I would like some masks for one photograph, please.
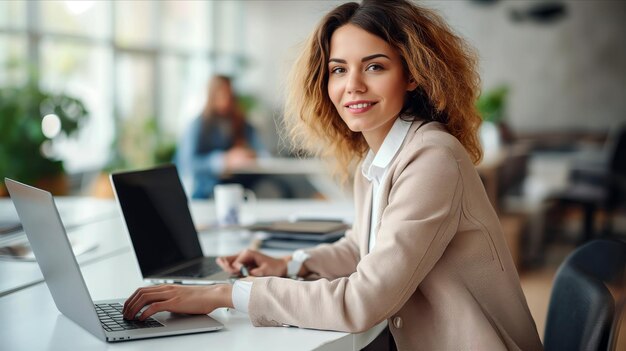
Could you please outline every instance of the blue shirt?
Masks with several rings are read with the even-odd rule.
[[[220,182],[220,177],[224,170],[224,156],[226,151],[233,147],[235,141],[232,137],[231,122],[226,119],[221,119],[217,122],[204,125],[202,117],[197,117],[189,126],[178,143],[177,151],[174,160],[186,191],[194,198],[213,198],[213,187]],[[244,129],[244,138],[249,147],[259,155],[268,154],[252,126],[246,122]]]

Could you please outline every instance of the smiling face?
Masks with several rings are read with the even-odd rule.
[[[400,57],[396,50],[381,38],[351,24],[347,24],[335,30],[331,38],[330,45],[328,92],[330,98],[342,119],[353,132],[361,132],[371,149],[377,152],[385,137],[402,109],[406,92],[414,89],[418,86],[406,77]]]

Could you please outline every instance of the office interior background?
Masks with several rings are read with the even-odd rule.
[[[93,196],[97,175],[120,169],[142,168],[169,161],[185,127],[200,113],[207,93],[207,82],[214,73],[231,75],[248,117],[274,156],[290,157],[290,148],[281,137],[280,122],[285,93],[284,85],[287,74],[302,44],[320,18],[340,1],[0,1],[0,170],[8,175],[17,174],[16,166],[28,168],[27,181],[42,184],[62,173],[69,184],[61,190],[64,195]],[[478,105],[488,123],[481,133],[486,155],[498,159],[491,178],[496,206],[520,271],[531,308],[541,333],[553,275],[559,263],[580,241],[585,228],[583,207],[564,206],[557,196],[572,183],[571,168],[583,164],[605,168],[612,136],[626,121],[626,1],[562,1],[450,0],[419,2],[440,12],[454,29],[474,46],[479,54],[483,96]],[[68,119],[59,125],[49,121],[38,149],[44,158],[63,162],[64,173],[45,172],[40,176],[25,164],[35,160],[15,160],[28,138],[11,134],[28,118],[36,120],[36,130],[44,116],[55,113],[49,101],[61,101],[60,95],[77,99],[81,104],[66,104]],[[611,221],[610,236],[626,237],[626,215],[622,201],[614,212],[598,210],[592,230],[598,235],[608,232],[605,224]],[[10,111],[22,111],[14,105],[34,103],[39,115],[11,115]],[[75,129],[70,136],[63,132]]]

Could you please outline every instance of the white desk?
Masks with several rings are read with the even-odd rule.
[[[87,251],[77,257],[78,262],[82,265],[94,262],[101,258],[116,254],[130,249],[123,223],[120,218],[115,203],[111,201],[88,198],[76,198],[68,197],[55,199],[70,239],[75,243],[78,249],[85,248]],[[0,258],[0,296],[4,295],[28,286],[43,282],[43,277],[36,262],[23,260],[9,260],[5,258]],[[0,219],[4,221],[20,221],[13,205],[8,198],[0,199]],[[27,244],[27,239],[23,231],[0,235],[0,246]],[[106,233],[97,229],[102,227],[109,229]],[[106,236],[108,240],[101,240],[101,236]]]
[[[68,231],[86,224],[108,219],[115,218],[119,216],[116,204],[113,201],[93,198],[77,197],[57,197],[55,199],[61,217]],[[20,221],[12,203],[9,198],[0,198],[0,221],[7,222]],[[0,235],[0,246],[18,243],[26,241],[26,238],[20,230],[19,232]]]
[[[359,349],[371,341],[385,326],[376,327],[366,333],[353,335],[348,333],[288,328],[254,328],[246,315],[232,310],[218,309],[210,315],[225,325],[225,329],[217,332],[116,343],[106,343],[94,337],[58,312],[45,284],[39,283],[5,295],[0,298],[0,350],[102,350],[106,349],[129,350],[213,349],[220,350],[348,350]],[[99,254],[98,250],[120,245],[121,249],[80,266],[88,287],[94,300],[122,297],[126,297],[137,287],[143,284],[125,232],[120,230],[120,216],[108,221],[102,221],[73,230],[72,235],[97,237],[100,244],[93,254]],[[294,212],[329,213],[348,216],[351,212],[351,205],[347,203],[332,203],[316,201],[260,201],[255,210],[257,218],[266,220],[286,217]],[[204,252],[208,255],[222,255],[238,251],[248,243],[248,237],[241,232],[225,231],[201,232],[200,237]],[[212,202],[195,202],[192,206],[192,213],[197,225],[210,224],[214,220]],[[10,262],[0,261],[0,277],[10,276],[13,267]],[[251,208],[244,210],[244,219],[251,218]],[[280,254],[276,251],[268,253]]]

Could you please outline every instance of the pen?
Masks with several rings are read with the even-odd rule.
[[[248,268],[244,265],[242,265],[240,269],[240,276],[244,277],[248,277],[249,276],[249,272]]]

